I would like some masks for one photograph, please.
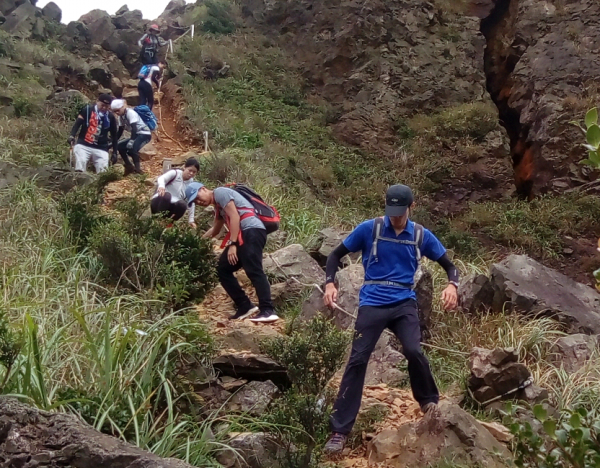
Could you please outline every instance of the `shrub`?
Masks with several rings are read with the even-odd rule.
[[[4,373],[0,381],[0,392],[3,390],[6,383],[11,372],[11,370],[20,352],[21,346],[22,345],[19,334],[14,331],[9,325],[4,312],[0,309],[0,365],[4,367]]]
[[[229,3],[222,0],[207,0],[205,4],[207,8],[207,17],[202,26],[203,31],[215,34],[230,34],[234,32],[236,28],[235,22],[231,6]]]
[[[342,364],[350,338],[350,332],[338,330],[333,323],[322,317],[317,317],[302,328],[285,337],[278,338],[262,343],[261,348],[264,352],[287,368],[292,387],[276,404],[271,414],[272,421],[279,426],[285,428],[283,437],[290,448],[292,444],[299,448],[300,443],[304,450],[288,451],[289,461],[293,466],[306,467],[310,465],[315,448],[324,440],[327,434],[327,424],[334,393],[326,386]]]
[[[600,424],[595,416],[582,408],[564,411],[558,419],[549,416],[543,406],[538,405],[533,408],[535,420],[541,427],[538,432],[530,422],[514,421],[510,427],[511,431],[515,436],[515,463],[519,468],[530,467],[557,468],[590,468],[597,467],[600,462]]]
[[[30,116],[36,113],[38,106],[29,98],[25,96],[19,95],[14,98],[12,105],[13,104],[15,115],[18,118]]]

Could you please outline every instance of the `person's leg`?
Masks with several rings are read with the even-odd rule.
[[[420,323],[418,313],[417,304],[415,300],[411,299],[403,302],[394,308],[394,318],[388,326],[397,337],[402,345],[404,355],[408,362],[408,369],[413,396],[422,408],[428,403],[438,403],[439,399],[439,392],[430,369],[429,363],[422,351],[420,343],[421,339]]]
[[[92,149],[92,161],[95,167],[96,173],[99,173],[107,170],[109,163],[109,158],[108,151],[97,149]]]
[[[187,203],[183,200],[179,200],[179,201],[171,204],[171,218],[175,221],[180,219],[184,215],[187,210]]]
[[[167,190],[163,196],[157,196],[151,199],[151,210],[152,214],[163,213],[167,217],[171,217],[171,207],[172,203],[171,198],[171,194]]]
[[[134,141],[132,146],[127,152],[132,158],[135,169],[138,173],[142,172],[140,164],[139,152],[143,146],[145,146],[151,139],[151,135],[138,135]]]
[[[154,101],[154,89],[152,85],[151,84],[147,84],[149,85],[148,95],[147,96],[148,104],[147,104],[151,111],[153,109]]]
[[[234,272],[238,271],[241,267],[241,263],[239,260],[235,265],[231,265],[227,257],[228,248],[226,248],[221,255],[218,261],[217,268],[217,274],[220,283],[235,304],[238,310],[244,309],[242,310],[250,309],[252,305],[251,301],[241,287],[237,279],[234,275]]]
[[[76,144],[73,149],[73,153],[75,157],[75,171],[85,172],[87,169],[87,165],[89,161],[90,155],[89,148],[84,145]]]
[[[120,141],[119,142],[117,147],[119,153],[123,160],[126,167],[128,166],[132,166],[131,162],[128,157],[127,152],[127,146],[130,140],[131,139],[124,139]]]
[[[147,97],[144,86],[142,85],[145,83],[147,84],[145,80],[141,79],[140,79],[138,83],[138,85],[139,105],[147,105]]]
[[[262,311],[273,311],[270,285],[263,268],[263,251],[266,243],[267,235],[265,230],[261,229],[249,229],[242,232],[243,240],[243,245],[238,248],[238,254],[242,265],[256,292],[259,302],[259,309]]]
[[[368,361],[388,321],[389,309],[381,307],[360,306],[355,326],[355,333],[349,360],[346,366],[330,420],[330,427],[332,432],[346,435],[350,433],[355,422],[360,407]]]

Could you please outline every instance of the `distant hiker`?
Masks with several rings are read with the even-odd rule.
[[[420,347],[421,335],[414,284],[414,278],[421,255],[438,262],[448,274],[449,283],[442,293],[441,299],[446,310],[455,308],[457,304],[458,271],[446,254],[446,250],[437,238],[428,230],[409,220],[409,210],[413,205],[413,195],[410,188],[404,185],[393,185],[387,190],[385,216],[363,222],[328,256],[326,267],[326,288],[324,296],[325,305],[334,308],[337,300],[337,290],[334,282],[337,269],[341,259],[350,252],[362,252],[364,271],[364,282],[359,294],[359,306],[350,358],[346,366],[330,422],[332,434],[325,447],[325,451],[332,454],[341,453],[354,424],[360,407],[367,365],[376,344],[384,330],[388,328],[394,333],[402,344],[403,352],[408,362],[408,370],[413,394],[424,414],[438,407],[439,394],[427,360]]]
[[[258,216],[254,206],[247,198],[231,188],[223,187],[210,190],[200,183],[192,182],[186,190],[188,203],[203,206],[215,205],[215,220],[213,226],[202,237],[213,238],[219,235],[225,223],[230,231],[222,245],[225,249],[219,258],[217,272],[220,283],[236,305],[236,313],[228,318],[232,320],[243,319],[258,311],[257,315],[249,320],[256,322],[272,322],[278,320],[272,304],[270,284],[263,269],[262,258],[267,238],[267,228]],[[233,274],[241,268],[244,269],[256,292],[259,302],[258,307],[254,306]]]
[[[134,173],[143,174],[140,164],[139,150],[151,141],[152,132],[150,127],[138,112],[138,108],[130,108],[123,99],[117,99],[112,102],[111,107],[113,111],[120,119],[119,131],[117,137],[118,140],[122,135],[126,128],[130,133],[130,137],[122,140],[118,142],[118,151],[125,163],[125,176]],[[129,160],[129,156],[131,156],[133,163]]]
[[[162,71],[166,65],[164,62],[159,62],[158,65],[143,65],[138,75],[139,81],[138,85],[139,101],[139,105],[145,105],[152,109],[154,102],[154,93],[153,82],[157,87],[158,89],[162,75]]]
[[[107,94],[100,94],[95,105],[91,103],[82,108],[68,138],[68,143],[72,146],[75,159],[75,169],[82,172],[86,171],[89,160],[91,159],[97,173],[106,170],[109,164],[109,141],[108,134],[110,133],[112,140],[113,154],[117,153],[117,122],[115,116],[110,113],[110,106],[113,98]]]
[[[163,213],[169,218],[174,221],[180,219],[184,214],[188,208],[188,204],[186,200],[186,188],[194,179],[200,168],[198,161],[194,158],[190,158],[185,161],[184,169],[173,169],[168,171],[157,179],[158,188],[151,201],[151,210],[152,214]],[[191,204],[189,209],[188,222],[194,228],[196,228],[194,217],[195,215],[195,205]]]
[[[158,53],[159,48],[168,44],[163,38],[159,36],[160,30],[159,25],[153,24],[148,28],[148,32],[142,36],[138,42],[139,47],[141,47],[140,56],[140,60],[144,65],[151,64],[157,64],[159,60]]]

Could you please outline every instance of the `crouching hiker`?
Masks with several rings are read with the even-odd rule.
[[[420,348],[421,334],[414,285],[414,278],[421,255],[438,262],[447,272],[449,283],[442,293],[441,299],[446,310],[456,308],[457,302],[458,270],[448,258],[444,247],[430,231],[409,220],[409,209],[413,204],[413,195],[409,187],[402,185],[393,185],[387,190],[385,216],[363,222],[328,256],[326,267],[326,286],[324,301],[326,305],[333,308],[337,299],[337,290],[334,282],[337,268],[342,257],[351,252],[362,252],[364,271],[364,282],[359,294],[359,306],[350,358],[345,369],[338,394],[330,420],[332,434],[325,447],[325,451],[331,454],[341,453],[354,424],[360,407],[367,364],[378,340],[385,329],[390,329],[400,341],[407,361],[412,393],[424,413],[436,408],[439,395],[428,361]]]
[[[73,147],[73,154],[75,158],[75,170],[85,172],[89,161],[91,159],[97,173],[104,171],[108,168],[109,162],[109,132],[112,138],[113,156],[117,151],[117,122],[115,116],[110,113],[112,98],[109,94],[100,94],[95,105],[90,104],[81,109],[67,142]]]
[[[120,124],[117,139],[121,137],[125,129],[129,130],[131,137],[118,142],[118,151],[124,161],[125,167],[125,176],[134,173],[143,174],[140,164],[139,152],[145,145],[151,141],[152,134],[151,129],[138,113],[135,108],[130,108],[122,98],[112,101],[111,108],[120,119]],[[133,165],[129,159],[129,156],[133,159]],[[116,162],[115,154],[113,163]]]
[[[187,187],[187,202],[206,207],[212,204],[215,208],[215,220],[213,226],[202,237],[213,238],[219,235],[225,223],[230,231],[221,245],[225,249],[219,259],[217,269],[219,281],[236,306],[236,313],[228,318],[232,320],[243,319],[258,311],[250,320],[256,322],[272,322],[278,320],[272,304],[270,285],[263,269],[262,259],[267,237],[267,229],[257,214],[255,207],[247,198],[232,188],[222,187],[210,190],[200,183],[194,182]],[[258,307],[254,306],[233,274],[241,268],[244,269],[256,292],[259,302]]]
[[[151,200],[151,210],[152,214],[161,213],[173,221],[179,220],[184,214],[188,208],[188,204],[186,200],[186,188],[193,180],[199,170],[199,162],[194,158],[189,158],[185,163],[183,170],[179,169],[173,169],[168,171],[156,179],[158,187],[156,192]],[[188,220],[189,224],[196,229],[195,218],[195,205],[191,204],[189,211]]]

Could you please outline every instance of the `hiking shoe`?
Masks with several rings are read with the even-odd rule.
[[[421,408],[422,413],[425,414],[430,413],[428,412],[433,411],[437,410],[438,406],[438,404],[434,402],[431,402],[424,404]]]
[[[257,307],[252,305],[251,304],[249,308],[238,308],[235,314],[228,317],[229,320],[241,320],[258,311],[260,309]]]
[[[135,169],[133,165],[129,164],[126,164],[124,170],[124,175],[125,177],[131,174],[135,173]]]
[[[273,309],[266,309],[262,311],[261,311],[256,315],[250,319],[250,321],[255,322],[273,322],[278,320],[279,318]]]
[[[334,455],[341,454],[345,446],[348,436],[340,433],[333,433],[330,437],[326,444],[324,448],[325,453],[330,455]]]

